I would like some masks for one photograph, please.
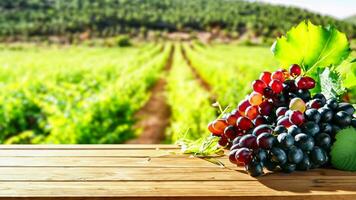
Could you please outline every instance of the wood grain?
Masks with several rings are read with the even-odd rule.
[[[262,200],[268,199],[277,200],[288,198],[297,200],[306,199],[314,200],[318,199],[329,200],[356,199],[356,173],[346,172],[330,169],[318,169],[305,172],[297,172],[290,174],[273,173],[256,179],[247,175],[243,168],[232,165],[226,157],[214,158],[225,164],[225,168],[205,160],[180,154],[177,146],[171,145],[59,145],[52,146],[48,145],[33,146],[29,145],[16,145],[14,146],[0,146],[0,199],[57,199],[76,200],[89,199],[93,200],[102,199],[143,199],[147,200],[160,199],[164,200],[173,199],[191,200],[198,199],[211,200],[215,199]]]

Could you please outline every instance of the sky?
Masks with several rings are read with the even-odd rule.
[[[339,19],[342,19],[356,14],[356,0],[255,0],[257,1],[270,3],[272,4],[287,5],[300,7],[309,10],[320,13],[324,15],[329,15]]]

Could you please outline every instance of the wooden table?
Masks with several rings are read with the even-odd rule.
[[[226,157],[218,159],[227,166],[225,168],[205,160],[184,155],[178,154],[179,150],[177,146],[169,145],[106,145],[34,146],[18,145],[16,146],[0,146],[0,199],[49,199],[147,199],[184,199],[188,200],[201,199],[207,200],[216,199],[234,199],[238,200],[251,199],[255,200],[264,199],[313,199],[320,199],[324,200],[331,199],[356,199],[356,173],[320,169],[307,172],[298,172],[291,174],[271,174],[257,179],[249,176],[241,168],[237,168],[229,163]]]

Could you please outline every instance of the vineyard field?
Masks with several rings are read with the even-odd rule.
[[[213,44],[207,45],[196,42],[167,42],[165,43],[145,43],[123,48],[115,47],[59,46],[38,45],[0,46],[0,142],[6,144],[63,144],[126,143],[144,134],[147,127],[140,127],[139,119],[135,117],[149,102],[156,101],[154,85],[163,80],[160,91],[164,95],[162,102],[156,102],[156,106],[168,106],[169,112],[167,116],[168,123],[161,134],[165,136],[161,143],[176,143],[183,135],[191,139],[197,139],[209,135],[206,125],[220,114],[215,102],[219,102],[222,110],[228,106],[233,107],[252,90],[247,84],[258,78],[261,71],[272,71],[280,67],[267,46],[247,46],[236,44]],[[345,64],[339,69],[347,84],[354,85],[356,74],[354,64]],[[355,102],[356,88],[350,88],[349,99]],[[356,56],[354,51],[351,57]]]

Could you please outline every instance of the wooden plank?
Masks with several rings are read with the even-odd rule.
[[[241,168],[236,171],[223,168],[144,168],[117,168],[113,167],[99,168],[89,168],[91,167],[76,168],[66,167],[68,168],[58,167],[43,168],[33,167],[18,167],[14,168],[10,167],[2,167],[0,170],[0,182],[37,181],[59,182],[63,181],[72,182],[103,181],[175,181],[173,180],[182,181],[236,181],[241,180],[245,181],[250,180],[256,180],[256,179],[246,174]],[[356,173],[327,169],[316,169],[306,172],[296,172],[292,174],[277,173],[269,174],[257,179],[262,181],[267,180],[277,180],[320,180],[356,180]]]
[[[139,158],[131,157],[133,158],[119,157],[48,157],[44,158],[40,157],[0,157],[0,167],[139,167],[143,168],[154,167],[160,167],[162,168],[173,167],[177,168],[182,167],[184,168],[189,167],[216,167],[216,165],[205,161],[201,159],[185,157],[167,157]]]
[[[122,197],[180,197],[184,196],[187,200],[190,197],[217,197],[221,198],[234,196],[237,199],[262,199],[271,199],[268,197],[284,197],[288,196],[288,200],[294,197],[306,199],[310,196],[317,196],[321,199],[326,199],[320,196],[335,197],[342,199],[347,198],[351,199],[351,195],[356,195],[356,181],[345,180],[347,181],[324,181],[322,182],[310,180],[292,180],[284,181],[266,180],[264,181],[187,181],[143,181],[138,182],[132,181],[108,182],[14,182],[0,182],[0,196],[32,197],[38,197],[42,196],[49,197],[73,197],[77,196],[84,197],[113,197],[117,196]]]
[[[161,149],[157,150],[153,149],[114,149],[116,150],[108,149],[93,150],[91,149],[83,150],[63,149],[59,149],[43,150],[39,149],[35,150],[28,149],[24,150],[23,149],[19,150],[15,150],[11,149],[11,150],[6,149],[4,150],[0,150],[0,157],[161,157],[165,156],[174,157],[189,157],[181,153],[179,149]]]
[[[166,144],[132,144],[108,145],[102,144],[104,145],[86,145],[82,144],[84,145],[0,145],[0,150],[11,150],[9,149],[18,150],[34,150],[38,149],[43,150],[54,150],[63,149],[82,150],[86,150],[91,149],[89,150],[112,149],[178,149],[180,148],[176,145]]]

